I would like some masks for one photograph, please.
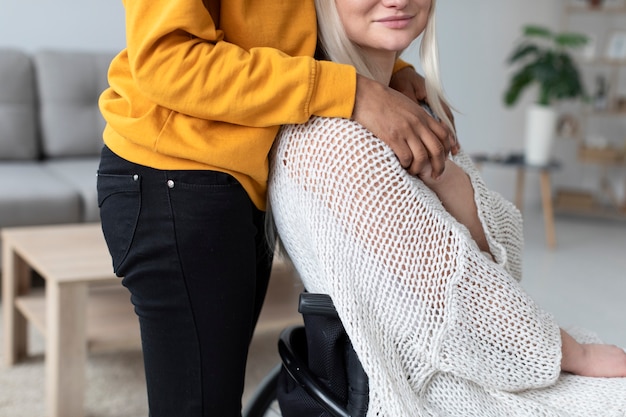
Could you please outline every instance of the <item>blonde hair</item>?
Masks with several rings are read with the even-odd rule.
[[[348,38],[336,7],[335,0],[315,0],[318,28],[318,35],[320,51],[324,54],[324,58],[331,61],[354,66],[359,74],[374,79],[378,79],[379,69],[366,60],[361,48]],[[444,122],[454,134],[454,125],[445,111],[443,105],[451,107],[444,95],[440,76],[435,13],[436,0],[432,0],[427,24],[424,31],[420,47],[420,58],[425,77],[428,103],[438,118]]]

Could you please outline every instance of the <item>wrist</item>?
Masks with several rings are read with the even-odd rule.
[[[363,112],[367,105],[376,101],[378,97],[384,94],[385,87],[383,85],[372,79],[359,74],[356,75],[356,88],[355,99],[351,119],[361,123],[363,121],[358,119],[363,116]]]
[[[561,369],[563,371],[575,374],[579,374],[579,373],[585,362],[586,351],[585,346],[579,343],[563,330],[561,328],[562,350]]]

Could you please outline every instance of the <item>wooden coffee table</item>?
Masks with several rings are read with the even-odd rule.
[[[85,370],[87,352],[106,349],[140,348],[139,325],[127,292],[113,272],[111,261],[99,224],[70,225],[6,228],[0,232],[3,250],[2,271],[2,303],[4,322],[5,365],[10,366],[27,355],[27,323],[34,325],[45,338],[46,417],[82,417],[84,412]],[[45,280],[44,288],[30,288],[33,269]]]

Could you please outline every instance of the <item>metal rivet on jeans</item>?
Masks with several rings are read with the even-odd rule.
[[[167,186],[170,188],[174,188],[175,183],[174,182],[173,180],[168,180],[167,182]]]
[[[140,178],[139,177],[138,174],[134,174],[133,176],[133,180],[136,181]]]

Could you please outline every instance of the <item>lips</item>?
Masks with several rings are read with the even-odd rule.
[[[412,20],[413,16],[402,15],[404,16],[391,16],[383,18],[376,20],[376,22],[390,28],[399,29],[406,27],[410,22]]]

